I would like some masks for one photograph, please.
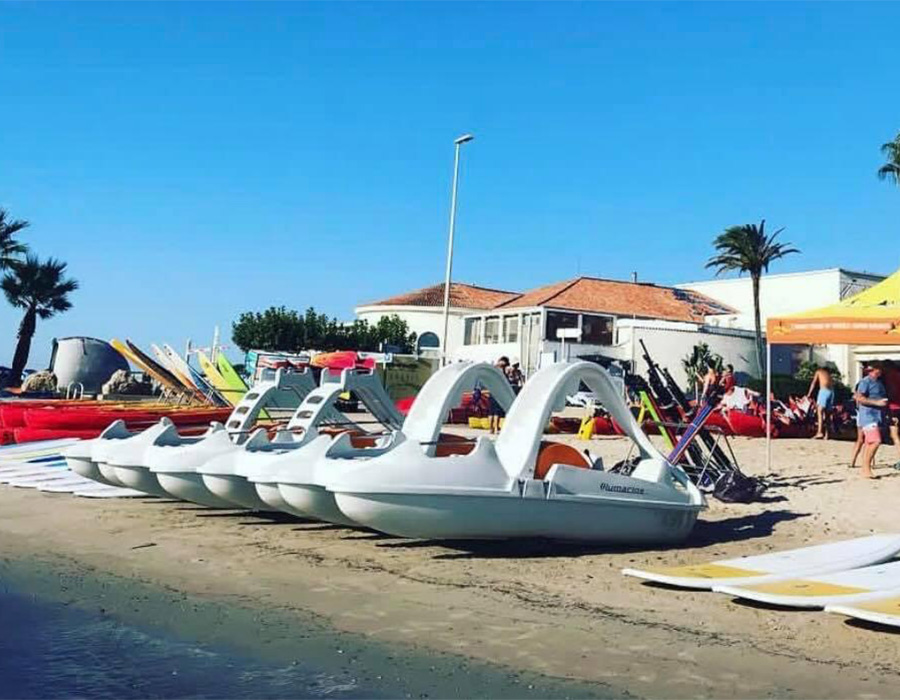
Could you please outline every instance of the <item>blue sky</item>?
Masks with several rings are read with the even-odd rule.
[[[618,4],[86,3],[1,4],[0,13],[0,206],[33,223],[26,239],[39,254],[62,257],[82,284],[70,313],[39,325],[32,365],[46,361],[51,337],[80,334],[182,344],[187,337],[206,342],[216,322],[226,331],[239,312],[279,304],[350,318],[354,304],[437,282],[443,275],[453,137],[470,130],[477,136],[463,156],[455,279],[517,290],[582,274],[672,283],[703,278],[711,240],[724,227],[765,218],[804,252],[778,265],[778,272],[838,266],[887,272],[900,265],[896,249],[900,191],[876,180],[880,145],[900,130],[896,35],[900,4],[781,3]],[[10,363],[19,313],[0,302],[0,364]]]

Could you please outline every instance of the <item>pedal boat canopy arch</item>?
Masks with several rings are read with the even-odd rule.
[[[766,334],[767,346],[767,468],[771,466],[771,345],[831,344],[900,346],[900,269],[877,284],[839,302],[823,307],[780,317],[772,317],[767,320]]]

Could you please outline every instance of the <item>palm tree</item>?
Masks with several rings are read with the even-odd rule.
[[[8,220],[8,212],[0,207],[0,271],[8,269],[13,261],[18,259],[20,255],[25,253],[27,249],[25,245],[19,242],[15,237],[17,233],[29,225],[28,221],[18,220]]]
[[[776,237],[785,229],[780,229],[770,235],[765,234],[765,219],[759,225],[751,224],[729,227],[713,241],[717,253],[706,262],[706,268],[716,268],[716,275],[735,270],[740,274],[749,273],[752,281],[755,329],[757,348],[757,364],[760,376],[764,375],[762,333],[760,315],[760,280],[763,272],[768,272],[769,265],[774,261],[789,254],[798,253],[798,249],[784,243],[775,242]]]
[[[12,364],[11,374],[14,385],[18,385],[29,356],[31,343],[36,327],[37,318],[48,319],[57,314],[65,312],[73,306],[68,295],[78,289],[79,285],[76,280],[64,277],[67,264],[52,258],[42,262],[36,256],[28,254],[24,260],[18,260],[11,263],[9,272],[5,274],[0,282],[0,287],[11,305],[26,310],[18,331],[18,340]]]
[[[887,159],[886,163],[880,167],[877,173],[880,179],[892,180],[895,184],[900,185],[900,132],[893,141],[886,143],[881,146],[881,150]]]

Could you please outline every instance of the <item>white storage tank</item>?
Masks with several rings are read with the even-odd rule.
[[[99,393],[103,384],[110,378],[115,371],[122,369],[129,370],[129,366],[125,358],[106,341],[90,337],[68,337],[53,340],[50,368],[57,378],[58,390],[64,392],[71,383],[83,385],[85,393]]]

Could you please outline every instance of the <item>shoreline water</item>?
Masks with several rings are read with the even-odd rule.
[[[74,689],[57,686],[83,677],[86,665],[101,663],[89,669],[93,677],[82,691],[74,693],[81,697],[122,697],[124,691],[135,686],[144,690],[130,697],[382,697],[425,697],[574,698],[627,696],[601,685],[548,678],[436,652],[412,651],[336,630],[313,614],[288,613],[263,607],[250,608],[209,597],[202,597],[56,561],[27,561],[5,558],[0,564],[0,610],[9,610],[9,604],[25,608],[24,619],[38,623],[49,617],[67,669],[48,672],[57,697],[71,696]],[[66,648],[57,638],[72,635],[73,625],[89,630],[75,634],[77,643],[97,645],[78,659],[77,649]],[[22,693],[8,694],[16,669],[7,667],[1,697],[23,697]],[[150,661],[155,667],[126,667],[139,662],[149,647],[156,653]],[[42,684],[32,697],[46,696],[49,686]],[[181,685],[165,676],[186,675]],[[99,635],[117,637],[114,646]],[[209,678],[209,671],[219,672],[223,677]],[[171,694],[158,696],[157,687]],[[15,646],[30,642],[20,638]],[[109,678],[102,674],[108,664]],[[93,635],[89,628],[100,627]]]
[[[875,486],[855,477],[842,461],[845,445],[788,441],[778,446],[781,458],[768,502],[749,505],[712,503],[686,544],[677,548],[629,551],[545,543],[438,543],[406,540],[324,524],[202,508],[152,499],[97,501],[0,487],[0,556],[12,564],[47,568],[74,600],[88,599],[92,605],[119,598],[122,611],[144,610],[138,585],[176,596],[164,611],[175,625],[198,604],[214,603],[243,611],[245,622],[220,638],[255,648],[277,649],[279,623],[282,639],[291,640],[288,622],[259,625],[271,613],[286,621],[317,621],[328,629],[389,647],[402,657],[436,653],[490,665],[504,674],[522,673],[587,682],[595,695],[754,697],[895,697],[898,662],[892,635],[850,625],[838,616],[734,604],[727,597],[709,593],[674,591],[639,584],[620,575],[621,567],[688,563],[795,547],[896,529],[890,504],[900,493],[900,479],[888,471]],[[763,441],[736,441],[735,447],[748,472],[761,462]],[[96,577],[101,583],[76,595],[77,581]],[[591,449],[604,450],[607,441],[594,441]],[[265,643],[255,636],[268,629]]]

